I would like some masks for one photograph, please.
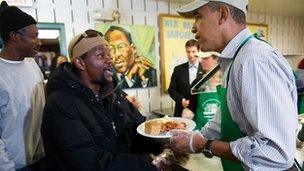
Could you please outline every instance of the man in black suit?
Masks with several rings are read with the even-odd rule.
[[[119,81],[120,88],[130,88],[151,87],[157,85],[157,79],[156,70],[153,66],[153,63],[147,58],[141,55],[136,52],[136,48],[133,43],[131,38],[131,34],[125,29],[121,27],[115,26],[111,26],[107,31],[105,35],[106,39],[109,43],[110,52],[112,60],[112,64],[115,70],[114,75]]]
[[[182,64],[175,67],[172,75],[170,85],[168,91],[170,96],[175,102],[175,107],[174,116],[181,116],[182,111],[184,108],[188,108],[194,112],[195,112],[196,108],[196,101],[195,96],[191,96],[190,92],[191,84],[197,77],[201,77],[203,74],[201,66],[195,54],[198,53],[199,47],[198,43],[196,40],[192,39],[187,41],[185,45],[187,57],[188,57],[188,62]]]

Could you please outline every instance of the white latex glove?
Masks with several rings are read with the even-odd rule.
[[[198,130],[190,132],[189,131],[181,130],[173,130],[169,132],[171,132],[172,136],[169,141],[169,146],[172,150],[177,151],[183,153],[192,153],[201,152],[197,150],[199,148],[194,146],[195,142],[194,141],[195,139],[198,140],[196,137],[201,137],[200,140],[204,141],[203,144],[205,144],[207,140],[203,137],[203,136]]]
[[[183,108],[182,114],[182,118],[191,119],[192,120],[194,116],[194,114],[190,109],[186,108],[184,110]]]

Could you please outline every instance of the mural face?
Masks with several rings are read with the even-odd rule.
[[[116,30],[109,32],[107,35],[107,39],[109,43],[110,46],[109,47],[112,59],[112,64],[114,68],[115,68],[117,72],[122,73],[122,74],[127,72],[128,68],[136,61],[134,61],[135,53],[135,49],[133,45],[131,45],[126,36],[123,32],[118,30]]]
[[[96,24],[96,29],[104,34],[106,39],[109,43],[109,48],[112,60],[112,64],[114,71],[114,75],[119,82],[120,87],[124,89],[129,88],[139,88],[152,87],[157,85],[157,76],[155,66],[155,46],[154,44],[155,40],[154,34],[155,34],[153,26],[144,26],[122,25],[117,25],[101,23]]]

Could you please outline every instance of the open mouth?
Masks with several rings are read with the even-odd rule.
[[[33,49],[33,51],[39,51],[40,47],[41,46],[35,46]]]
[[[117,63],[115,63],[115,67],[119,68],[122,67],[123,63],[121,62]]]
[[[31,52],[38,53],[39,49],[40,48],[35,48],[31,50],[33,51]]]
[[[117,61],[114,61],[114,66],[117,68],[122,68],[124,64],[124,61],[119,60],[115,60]]]
[[[103,68],[102,71],[105,75],[112,76],[113,74],[113,72],[112,67],[105,67],[107,68]]]

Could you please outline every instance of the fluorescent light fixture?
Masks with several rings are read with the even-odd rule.
[[[56,39],[58,38],[60,33],[59,34],[59,30],[53,30],[42,29],[38,30],[39,33],[38,38],[41,39]]]

